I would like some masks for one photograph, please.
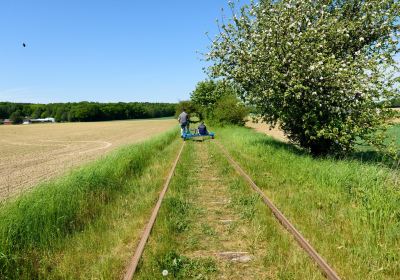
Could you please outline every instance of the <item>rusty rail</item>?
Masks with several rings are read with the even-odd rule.
[[[148,223],[145,228],[140,241],[131,260],[123,279],[126,280],[130,280],[132,279],[137,268],[139,262],[144,250],[144,248],[150,235],[152,229],[156,220],[162,201],[168,189],[169,184],[171,180],[178,162],[179,160],[185,144],[185,142],[183,142],[181,149],[180,149],[172,167],[168,176],[164,184],[164,186],[160,194],[156,205],[153,210],[152,214]]]
[[[315,261],[322,272],[329,280],[340,280],[340,278],[337,274],[321,256],[317,252],[310,244],[294,226],[290,222],[280,211],[264,193],[254,182],[250,177],[230,155],[226,149],[217,141],[216,142],[223,153],[234,168],[237,172],[245,178],[247,182],[251,185],[252,189],[260,195],[264,202],[270,209],[279,221],[293,236],[298,243],[314,261]]]

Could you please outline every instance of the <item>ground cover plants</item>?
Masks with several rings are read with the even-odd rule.
[[[316,266],[274,218],[258,196],[253,193],[249,187],[228,163],[216,145],[210,141],[187,143],[154,228],[139,267],[137,279],[324,279]],[[234,260],[242,257],[242,261]],[[168,275],[163,276],[163,271]]]
[[[59,278],[87,279],[96,275],[100,278],[104,277],[119,278],[132,251],[137,238],[147,219],[167,171],[178,148],[176,137],[177,131],[173,130],[153,139],[136,145],[128,146],[101,159],[77,170],[66,176],[41,186],[1,206],[0,211],[0,278],[10,279]],[[71,263],[81,270],[71,269]]]
[[[221,141],[240,164],[292,222],[337,271],[345,279],[396,279],[400,273],[400,268],[398,264],[400,240],[400,214],[399,169],[391,169],[379,164],[354,160],[322,158],[314,158],[296,147],[273,139],[245,128],[232,128],[218,129]]]

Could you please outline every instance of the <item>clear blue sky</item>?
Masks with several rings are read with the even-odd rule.
[[[175,102],[188,98],[196,83],[206,77],[202,69],[205,65],[197,51],[206,51],[209,41],[204,33],[217,34],[215,19],[221,16],[221,8],[227,6],[227,0],[182,0],[160,1],[104,0],[0,0],[0,101],[37,102],[97,101],[101,102],[130,101],[146,101]],[[21,47],[23,42],[27,44],[26,48]]]
[[[212,38],[217,32],[215,20],[221,16],[221,8],[227,6],[227,0],[173,0],[167,1],[107,0],[0,0],[0,101],[29,102],[38,102],[97,101],[101,102],[132,101],[146,101],[175,102],[189,98],[189,94],[194,88],[196,83],[206,77],[202,69],[205,65],[197,51],[204,52],[210,43],[204,32],[209,32]],[[26,48],[21,47],[23,42],[27,44]],[[241,0],[242,4],[250,1]]]

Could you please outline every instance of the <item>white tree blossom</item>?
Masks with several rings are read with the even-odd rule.
[[[388,0],[262,0],[240,8],[240,15],[220,26],[221,32],[213,42],[207,59],[214,62],[209,69],[211,77],[221,77],[233,81],[241,88],[243,100],[256,107],[265,121],[274,126],[278,122],[290,139],[317,154],[322,154],[351,150],[357,139],[362,138],[372,141],[371,137],[385,123],[391,112],[385,108],[385,101],[399,94],[394,85],[397,79],[392,74],[400,70],[393,58],[399,51],[398,45],[400,16],[399,1]],[[237,13],[235,5],[230,3],[233,13]]]

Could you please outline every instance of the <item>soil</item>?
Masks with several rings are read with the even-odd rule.
[[[64,173],[72,168],[99,157],[120,146],[142,141],[171,128],[178,123],[173,119],[152,120],[116,121],[109,122],[38,124],[11,126],[0,126],[0,200],[9,197],[27,190],[41,182],[51,179]]]

